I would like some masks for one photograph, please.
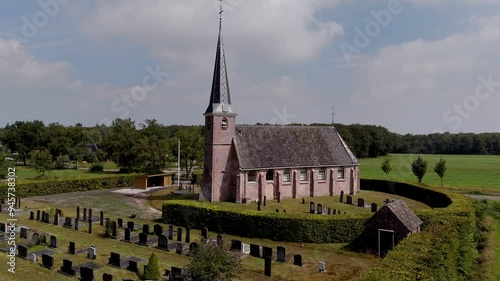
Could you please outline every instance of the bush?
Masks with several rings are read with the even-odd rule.
[[[104,169],[104,167],[102,163],[97,162],[92,164],[89,170],[91,172],[102,172]]]
[[[157,280],[161,277],[161,273],[158,259],[154,252],[149,256],[149,261],[146,268],[145,269],[143,279],[146,280]]]

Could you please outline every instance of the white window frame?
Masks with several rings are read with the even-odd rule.
[[[288,169],[284,171],[283,174],[283,182],[290,182],[290,179],[291,171]]]
[[[345,168],[343,167],[339,167],[338,170],[337,175],[337,179],[345,179]]]
[[[318,174],[318,180],[326,180],[326,169],[324,168],[320,168]]]
[[[308,179],[308,170],[306,169],[301,169],[300,172],[299,180],[302,181],[307,181]]]

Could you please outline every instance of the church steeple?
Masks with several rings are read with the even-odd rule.
[[[231,102],[229,86],[227,74],[226,65],[223,42],[222,31],[222,16],[223,12],[222,5],[222,0],[221,1],[219,16],[219,31],[215,62],[211,94],[208,107],[205,113],[206,116],[215,114],[220,115],[236,115],[231,108]]]

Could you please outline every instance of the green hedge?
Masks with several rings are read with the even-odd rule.
[[[117,187],[125,187],[134,185],[134,175],[123,175],[121,176],[115,176],[95,178],[74,179],[68,180],[52,180],[42,181],[16,182],[16,188],[15,195],[19,197],[25,197],[45,195],[65,193],[80,191],[96,190],[107,189]],[[7,193],[8,186],[5,182],[0,185],[0,191]]]
[[[246,237],[271,239],[276,241],[316,243],[348,243],[354,239],[362,233],[364,224],[371,215],[327,216],[316,216],[304,217],[288,215],[281,213],[263,213],[256,211],[237,211],[203,202],[185,201],[170,201],[163,205],[163,219],[165,223],[180,225],[192,228],[201,228],[206,227],[212,231]]]

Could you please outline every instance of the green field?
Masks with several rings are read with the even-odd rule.
[[[58,170],[53,170],[45,172],[45,177],[42,179],[67,179],[86,178],[107,177],[111,175],[117,175],[118,173],[114,171],[106,171],[94,173],[88,171],[83,169],[79,170],[73,169],[62,169]],[[35,180],[40,179],[39,173],[29,166],[16,166],[16,176],[21,180]]]
[[[389,176],[389,180],[412,182],[418,182],[411,170],[411,164],[418,156],[422,156],[428,163],[428,167],[427,172],[422,181],[425,185],[440,185],[440,179],[434,171],[434,166],[442,156],[447,162],[447,171],[444,178],[444,186],[453,189],[458,189],[466,191],[500,192],[500,156],[482,155],[428,155],[406,154],[391,154],[392,164],[393,169]],[[360,168],[360,176],[364,178],[385,179],[386,176],[380,167],[384,157],[368,159],[361,159]]]

